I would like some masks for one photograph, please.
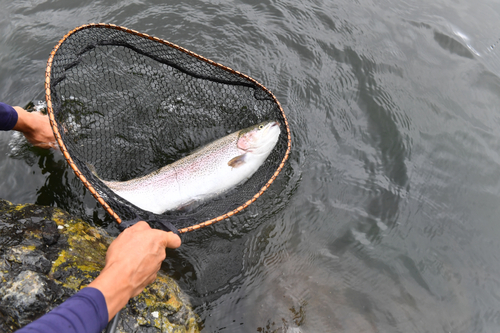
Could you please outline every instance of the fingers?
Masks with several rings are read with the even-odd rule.
[[[57,149],[59,148],[58,143],[54,141],[55,142],[43,143],[33,144],[33,146],[34,146],[45,149],[51,149],[49,148]]]
[[[162,244],[164,248],[176,249],[176,248],[180,247],[181,243],[181,241],[180,237],[172,232],[167,232],[160,230],[156,229],[152,229],[152,231]]]
[[[135,231],[135,232],[148,230],[150,229],[163,245],[166,248],[175,249],[181,246],[181,241],[180,237],[172,232],[167,232],[160,230],[156,229],[152,229],[146,221],[140,221],[135,224],[126,230],[130,230],[130,232]]]
[[[166,247],[171,249],[175,249],[181,246],[181,241],[180,237],[172,232],[168,232],[166,233],[167,241],[167,245]]]
[[[126,230],[132,229],[133,230],[146,230],[151,229],[151,228],[147,222],[143,221],[140,221],[138,222]]]

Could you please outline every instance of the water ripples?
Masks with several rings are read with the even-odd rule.
[[[0,22],[2,49],[0,53],[1,95],[6,101],[31,99],[42,87],[44,63],[55,42],[75,26],[93,21],[104,21],[121,25],[165,39],[254,77],[272,91],[282,103],[291,125],[293,150],[283,171],[264,196],[239,215],[204,230],[184,235],[182,248],[171,253],[163,268],[177,279],[189,296],[208,331],[243,332],[364,332],[421,331],[491,332],[498,328],[499,276],[497,237],[500,233],[498,222],[500,147],[498,106],[500,89],[498,58],[500,36],[492,35],[498,16],[497,5],[484,2],[474,5],[441,2],[389,1],[379,4],[368,2],[278,1],[226,3],[217,1],[190,0],[179,4],[155,4],[151,1],[138,1],[52,4],[46,1],[9,3],[5,8],[12,17],[11,23]],[[108,223],[76,178],[55,157],[34,154],[35,165],[19,168],[13,164],[30,160],[28,153],[0,163],[3,175],[14,169],[35,173],[36,190],[23,183],[19,171],[3,179],[1,192],[4,197],[30,201],[59,206],[99,223]],[[3,143],[11,137],[1,136]]]

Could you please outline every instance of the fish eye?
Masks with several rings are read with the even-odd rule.
[[[259,125],[258,129],[260,130],[264,128],[264,125]]]

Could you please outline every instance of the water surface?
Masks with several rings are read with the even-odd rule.
[[[55,43],[74,27],[91,22],[115,23],[162,38],[256,78],[275,93],[287,113],[293,133],[293,150],[286,168],[264,196],[235,218],[184,236],[182,248],[170,252],[163,269],[174,277],[188,294],[207,332],[497,332],[500,328],[500,264],[499,260],[500,146],[500,5],[493,1],[350,1],[186,1],[174,5],[156,1],[0,1],[0,101],[22,106],[42,92],[46,60]],[[59,153],[26,148],[12,133],[0,133],[0,197],[16,203],[32,202],[61,207],[115,233],[115,225],[70,171]]]

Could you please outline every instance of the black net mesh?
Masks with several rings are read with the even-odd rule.
[[[259,192],[280,167],[285,158],[289,143],[286,121],[279,105],[271,93],[251,79],[172,45],[127,30],[103,26],[91,26],[73,32],[66,36],[53,55],[50,72],[49,93],[52,113],[63,143],[77,168],[118,216],[128,225],[139,219],[144,219],[161,229],[185,228],[223,215],[241,206]],[[206,202],[190,211],[171,211],[158,215],[142,210],[116,195],[94,176],[86,164],[93,165],[101,179],[122,181],[145,175],[185,156],[197,148],[228,134],[272,118],[280,122],[281,134],[277,145],[265,163],[248,181],[226,194]]]

